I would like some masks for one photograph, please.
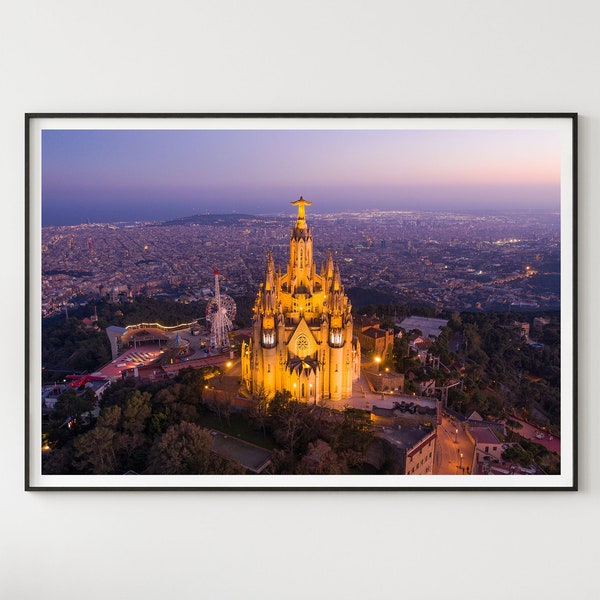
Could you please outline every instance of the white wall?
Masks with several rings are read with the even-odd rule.
[[[105,0],[101,2],[4,0],[0,5],[0,193],[4,218],[0,249],[3,259],[2,428],[0,438],[0,597],[12,599],[203,598],[486,598],[600,598],[596,551],[599,532],[599,407],[592,394],[593,333],[598,333],[598,309],[591,304],[599,289],[592,254],[598,251],[600,138],[599,7],[593,0],[405,1],[210,2]],[[580,113],[580,323],[580,491],[576,493],[30,493],[23,492],[23,114],[28,111],[576,111]],[[494,554],[473,552],[484,537]]]

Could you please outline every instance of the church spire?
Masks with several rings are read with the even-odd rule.
[[[275,269],[273,255],[270,249],[267,254],[267,266],[265,274],[265,290],[271,291],[274,287]]]
[[[333,256],[331,250],[329,250],[327,256],[327,260],[325,269],[326,275],[326,277],[328,281],[332,279],[333,277],[334,269],[334,265]]]
[[[289,289],[292,294],[299,293],[312,293],[313,287],[312,272],[313,274],[312,237],[310,228],[307,224],[305,218],[305,206],[313,203],[306,201],[302,196],[297,200],[290,203],[298,208],[297,220],[291,234],[290,241],[290,260],[288,268],[288,273]]]

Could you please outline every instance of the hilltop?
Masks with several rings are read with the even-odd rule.
[[[187,225],[198,225],[196,224],[219,226],[228,226],[263,223],[272,223],[275,221],[288,223],[290,219],[276,216],[259,216],[247,214],[233,213],[235,214],[198,214],[167,221],[161,223],[160,226]]]

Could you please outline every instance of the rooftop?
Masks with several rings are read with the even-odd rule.
[[[415,316],[411,316],[404,319],[399,325],[407,332],[413,329],[417,329],[421,331],[424,337],[429,337],[430,335],[436,337],[440,334],[440,330],[447,325],[448,321],[447,319],[440,319]]]
[[[388,428],[384,428],[379,436],[385,439],[396,447],[405,450],[409,450],[433,432],[431,429],[424,427],[416,427],[412,428],[404,427],[397,429]]]
[[[477,444],[499,444],[500,442],[491,429],[487,428],[472,428],[470,431]]]
[[[373,338],[382,338],[386,336],[387,332],[384,330],[374,327],[372,327],[362,332],[362,335]]]

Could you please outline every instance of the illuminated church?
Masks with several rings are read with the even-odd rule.
[[[242,348],[242,379],[249,392],[257,395],[263,393],[271,399],[276,391],[289,391],[294,399],[315,404],[325,399],[338,400],[352,396],[352,384],[360,375],[360,348],[358,340],[353,337],[353,323],[350,303],[342,285],[339,269],[330,252],[319,273],[313,260],[313,243],[312,232],[305,219],[305,207],[313,204],[301,198],[291,203],[298,208],[297,219],[290,238],[290,255],[286,273],[276,270],[272,254],[268,253],[264,282],[260,287],[253,310],[252,337]]]

